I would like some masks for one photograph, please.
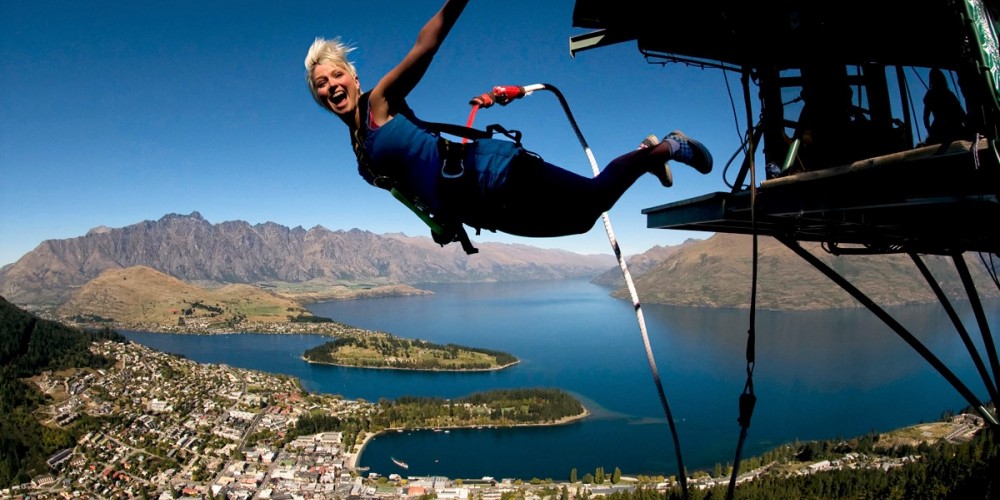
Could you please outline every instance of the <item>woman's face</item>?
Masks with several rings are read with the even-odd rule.
[[[358,79],[344,66],[324,64],[318,64],[312,70],[312,81],[320,102],[328,109],[339,116],[343,116],[354,112],[360,93],[360,85]]]

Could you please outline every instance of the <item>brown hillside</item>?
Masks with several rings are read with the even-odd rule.
[[[629,257],[627,261],[629,272],[633,279],[650,271],[663,261],[675,253],[688,246],[703,241],[695,239],[688,239],[679,245],[665,246],[657,245],[640,254]],[[603,286],[616,288],[625,286],[625,281],[620,267],[616,266],[595,277],[591,282]]]
[[[708,239],[688,245],[669,256],[658,265],[635,280],[636,287],[644,302],[674,305],[691,306],[749,308],[752,278],[752,237],[743,235],[717,234]],[[770,237],[760,237],[758,247],[758,284],[757,307],[764,309],[820,309],[857,307],[861,305],[834,283],[782,244]],[[936,298],[908,255],[834,256],[822,250],[819,244],[802,245],[882,306],[935,302]],[[921,256],[947,294],[956,299],[967,299],[951,259],[938,256]],[[990,282],[977,255],[964,256],[983,298],[998,297],[997,287]],[[627,290],[617,290],[614,296],[627,297]]]
[[[102,319],[121,324],[138,324],[177,325],[183,317],[184,323],[201,325],[237,324],[243,321],[271,323],[288,321],[288,316],[311,315],[297,302],[250,285],[238,284],[211,290],[196,287],[148,267],[136,266],[127,269],[109,269],[73,293],[70,299],[55,311],[58,317],[66,319]]]

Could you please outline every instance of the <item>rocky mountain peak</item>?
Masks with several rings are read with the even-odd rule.
[[[17,262],[0,270],[0,294],[15,304],[45,308],[63,303],[70,293],[109,269],[145,266],[184,281],[213,284],[299,283],[314,280],[392,284],[459,281],[555,279],[593,276],[614,264],[613,256],[587,256],[529,247],[495,244],[483,245],[479,254],[468,256],[456,245],[441,248],[426,237],[383,236],[355,228],[347,231],[331,231],[318,225],[306,231],[299,225],[294,230],[271,221],[254,225],[238,220],[211,224],[196,211],[188,215],[168,214],[156,221],[145,221],[124,227],[92,230],[84,237],[45,241]]]

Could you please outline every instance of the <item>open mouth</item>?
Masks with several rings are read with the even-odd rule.
[[[335,105],[338,105],[346,99],[347,95],[344,90],[339,90],[331,95],[330,102]]]

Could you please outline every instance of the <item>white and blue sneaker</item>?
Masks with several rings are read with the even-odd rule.
[[[663,142],[672,141],[671,146],[675,143],[679,146],[671,153],[671,159],[684,163],[694,168],[699,172],[703,174],[707,174],[711,172],[713,165],[713,160],[711,155],[707,148],[701,143],[687,136],[677,129],[664,137]]]

